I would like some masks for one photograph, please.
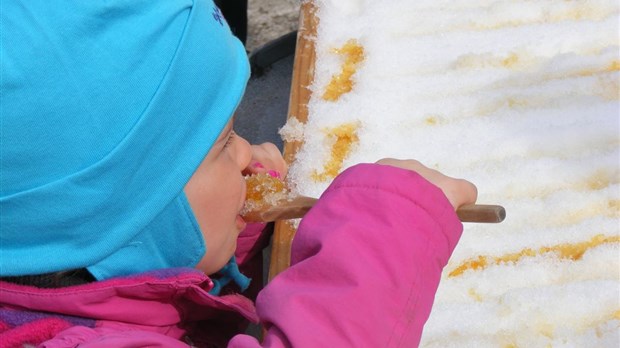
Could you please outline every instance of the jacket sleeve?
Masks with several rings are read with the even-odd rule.
[[[462,226],[446,197],[439,189],[414,172],[388,166],[362,164],[348,169],[337,177],[300,224],[292,246],[291,267],[280,274],[260,293],[257,302],[258,313],[267,330],[262,347],[414,347],[419,344],[423,326],[429,315],[442,271],[462,233]],[[259,342],[249,336],[239,335],[230,342],[229,347],[259,347]]]

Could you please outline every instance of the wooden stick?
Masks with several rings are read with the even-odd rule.
[[[253,212],[244,217],[247,221],[262,222],[268,222],[291,219],[302,218],[314,205],[318,199],[302,196],[298,196],[291,200],[283,200],[276,205],[267,207],[263,210]],[[497,205],[487,205],[471,204],[459,207],[456,212],[459,219],[463,222],[486,223],[497,223],[501,222],[505,219],[506,215],[505,209],[501,206]]]
[[[456,212],[459,219],[463,222],[486,223],[499,223],[503,221],[506,216],[506,212],[503,206],[495,205],[470,204],[459,207]]]

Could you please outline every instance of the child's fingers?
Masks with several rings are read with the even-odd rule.
[[[251,163],[242,171],[243,176],[244,175],[248,175],[261,173],[265,173],[268,171],[262,163],[252,159]]]
[[[475,203],[477,199],[477,189],[475,185],[467,180],[454,178],[448,176],[436,170],[427,167],[418,161],[414,160],[402,160],[387,158],[377,162],[378,164],[389,165],[415,171],[427,180],[442,190],[454,208],[456,209],[462,205]]]
[[[283,178],[286,176],[288,169],[285,161],[277,146],[271,143],[264,143],[259,145],[252,145],[252,159],[249,166],[242,172],[246,175],[261,173],[267,173],[275,177]]]

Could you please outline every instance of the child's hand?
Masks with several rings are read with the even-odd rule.
[[[452,205],[455,209],[463,205],[475,203],[477,198],[477,189],[475,185],[470,182],[463,179],[458,179],[447,176],[435,170],[429,168],[425,166],[418,161],[414,160],[401,160],[389,158],[378,160],[376,163],[384,165],[389,165],[414,171],[442,190]]]
[[[243,172],[244,175],[248,175],[262,173],[267,173],[272,176],[284,179],[286,176],[288,169],[287,165],[281,153],[275,144],[269,142],[258,145],[252,145],[252,159],[248,167]]]

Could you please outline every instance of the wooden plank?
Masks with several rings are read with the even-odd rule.
[[[297,41],[294,62],[289,103],[288,118],[294,117],[304,124],[308,120],[308,105],[311,95],[310,87],[314,78],[315,48],[314,42],[318,20],[315,14],[317,8],[312,1],[304,1],[301,5]],[[290,251],[292,239],[296,231],[289,221],[276,221],[274,229],[269,275],[269,281],[290,265]],[[284,157],[289,165],[293,163],[296,154],[302,144],[300,141],[284,141]]]

